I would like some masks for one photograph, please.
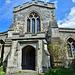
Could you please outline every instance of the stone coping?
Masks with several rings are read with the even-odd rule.
[[[13,35],[19,35],[19,37],[23,37],[22,36],[24,37],[26,35],[37,36],[41,34],[45,34],[45,32],[38,32],[34,34],[33,34],[29,32],[27,34],[27,32],[24,34],[20,35],[20,33],[15,33],[14,31]]]
[[[24,37],[18,37],[16,38],[11,38],[11,40],[27,40],[28,41],[30,39],[34,39],[35,42],[35,39],[45,39],[45,37],[39,37],[33,38],[35,37],[30,38]]]
[[[8,31],[14,31],[14,29],[10,29],[10,27]]]
[[[75,28],[60,28],[59,26],[59,30],[62,30],[60,29],[65,30],[75,30]]]
[[[59,28],[59,32],[68,33],[75,33],[75,28]]]
[[[9,31],[4,31],[6,32],[0,32],[0,34],[4,34],[8,32]]]
[[[38,40],[23,40],[25,41],[20,40],[17,42],[22,43],[28,42],[26,43],[31,42],[38,42]]]
[[[18,40],[23,39],[44,39],[46,35],[45,34],[44,32],[41,33],[33,34],[29,33],[31,34],[28,33],[27,35],[27,33],[22,36],[21,37],[18,33],[14,33],[14,35],[10,38],[13,39],[17,40],[18,38]]]
[[[74,32],[72,31],[60,31],[58,32],[67,33],[75,33],[75,30]]]

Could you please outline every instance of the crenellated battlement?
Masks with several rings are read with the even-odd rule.
[[[23,4],[23,6],[20,5],[16,7],[14,7],[14,12],[16,12],[23,9],[33,5],[33,6],[37,6],[44,7],[51,9],[55,9],[54,3],[48,3],[48,1],[46,5],[43,1],[41,1],[35,2],[35,0],[31,0],[33,1],[30,3],[28,2]]]

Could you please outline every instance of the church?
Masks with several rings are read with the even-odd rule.
[[[73,65],[73,61],[75,58],[75,28],[59,28],[56,21],[55,12],[55,8],[54,3],[50,3],[44,4],[45,3],[41,1],[35,2],[35,0],[31,0],[33,1],[31,3],[27,2],[28,3],[23,4],[23,6],[20,6],[14,7],[13,14],[13,21],[8,31],[0,33],[0,58],[2,59],[3,65],[5,68],[7,73],[11,73],[21,71],[27,70],[28,71],[32,71],[43,72],[47,71],[50,67],[51,65],[50,54],[48,50],[48,44],[53,42],[57,42],[60,38],[63,42],[65,42],[67,43],[66,50],[66,57],[68,60],[68,64]]]

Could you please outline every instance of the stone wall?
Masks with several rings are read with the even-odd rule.
[[[64,41],[65,42],[67,42],[68,39],[71,38],[75,40],[75,28],[59,28],[60,39]]]
[[[17,72],[22,70],[22,51],[23,47],[28,46],[26,45],[30,45],[32,46],[36,49],[35,58],[36,58],[35,61],[36,62],[35,67],[35,71],[40,72],[47,71],[49,69],[50,65],[50,55],[47,48],[47,45],[50,43],[59,41],[60,39],[64,42],[67,42],[68,37],[69,38],[73,38],[75,41],[75,29],[71,28],[58,28],[58,27],[55,17],[55,8],[53,3],[50,3],[44,4],[44,2],[38,1],[37,3],[33,0],[32,1],[32,3],[28,3],[30,2],[23,4],[22,8],[21,6],[19,6],[15,7],[13,13],[13,22],[8,31],[0,33],[0,38],[3,42],[4,40],[4,55],[3,59],[4,65],[6,69],[7,74],[8,73]],[[27,33],[27,17],[28,17],[30,13],[31,13],[34,12],[38,14],[40,18],[40,23],[41,31],[35,34],[29,33]],[[0,46],[0,50],[1,52],[1,48]]]
[[[1,57],[2,47],[0,43],[0,59]]]
[[[22,41],[22,40],[15,40],[15,41],[12,41],[12,48],[11,48],[11,54],[8,56],[8,66],[7,66],[7,73],[13,73],[13,72],[17,72],[22,70],[22,49],[28,45],[29,45],[35,48],[35,57],[36,58],[35,61],[36,63],[35,63],[35,71],[37,71],[38,72],[39,71],[39,72],[43,72],[44,68],[43,68],[43,64],[45,64],[45,67],[47,67],[46,63],[44,63],[44,61],[43,60],[44,58],[43,57],[48,55],[45,55],[43,47],[44,47],[44,44],[42,40],[39,39],[38,41],[37,40],[34,41],[34,40],[33,41],[32,40],[27,42],[27,41]],[[45,62],[47,62],[47,57],[46,57]],[[45,48],[46,50],[48,50]],[[43,53],[44,53],[44,56]],[[17,44],[18,43],[18,44]],[[12,62],[11,61],[12,61]],[[10,63],[11,62],[11,63]],[[46,69],[47,69],[47,68]]]
[[[75,28],[51,28],[51,33],[52,31],[51,36],[51,43],[55,43],[61,40],[65,46],[64,45],[66,54],[65,55],[66,59],[64,61],[65,66],[68,67],[72,67],[73,66],[75,61],[74,62],[74,58],[68,58],[67,44],[67,40],[70,38],[72,38],[75,42]],[[62,60],[54,60],[54,66],[57,67],[63,67],[62,62]]]

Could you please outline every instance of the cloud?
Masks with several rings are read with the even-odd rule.
[[[71,0],[74,2],[75,4],[75,0]]]
[[[6,0],[6,4],[9,4],[11,1],[10,0]]]
[[[49,2],[51,0],[38,0],[40,1]]]
[[[44,0],[47,2],[49,2],[49,0]]]
[[[55,4],[56,10],[57,8],[57,3],[59,2],[55,1],[53,2],[51,2]]]
[[[66,17],[66,18],[62,20],[58,20],[58,23],[59,27],[64,27],[75,28],[75,7],[73,7],[73,9],[72,7],[70,12]]]

